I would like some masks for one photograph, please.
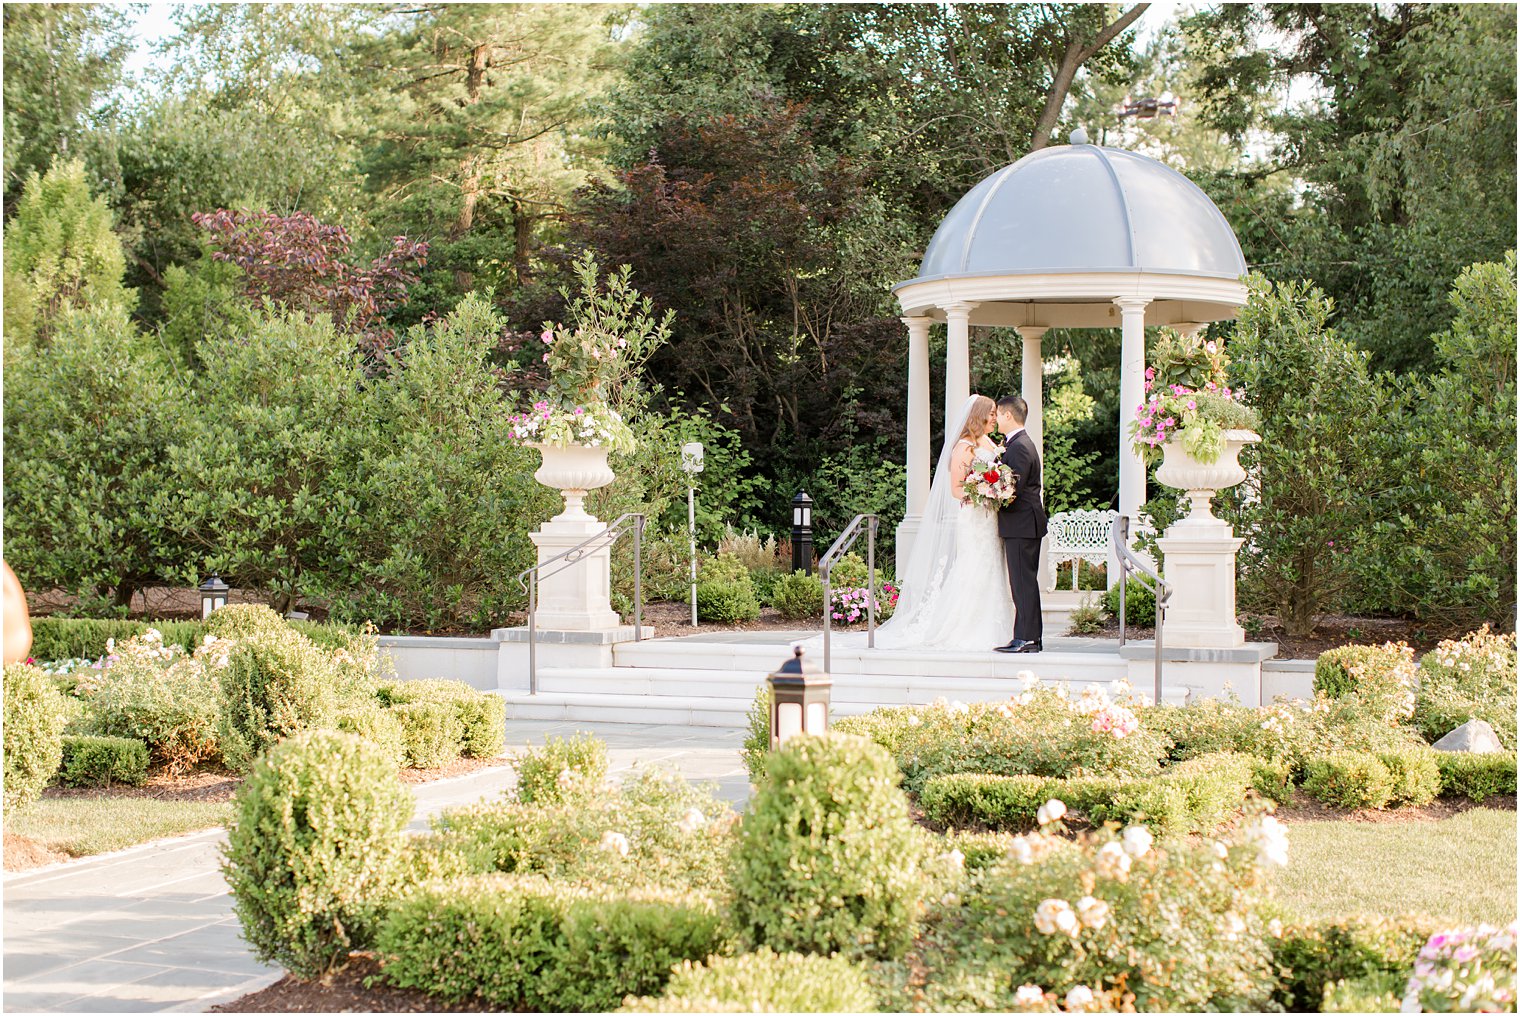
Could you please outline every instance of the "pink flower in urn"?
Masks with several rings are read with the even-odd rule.
[[[1212,354],[1217,352],[1217,346],[1216,342],[1211,340],[1205,343],[1205,349]]]
[[[1188,410],[1196,410],[1197,406],[1195,400],[1190,400],[1186,403]]]
[[[1145,378],[1148,380],[1153,380],[1155,376],[1155,370],[1152,366],[1145,369]]]

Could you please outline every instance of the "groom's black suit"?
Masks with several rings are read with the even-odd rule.
[[[1041,465],[1038,453],[1026,431],[1021,430],[1006,442],[1002,460],[1015,475],[1016,491],[1014,500],[998,512],[998,530],[1003,542],[1011,590],[1016,612],[1014,639],[1038,643],[1042,640],[1042,622],[1038,576],[1040,544],[1048,529],[1046,512],[1042,502]]]

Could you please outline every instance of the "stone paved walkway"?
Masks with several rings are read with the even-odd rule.
[[[36,871],[5,876],[3,1000],[5,1012],[110,1012],[201,1011],[277,980],[279,972],[256,961],[240,937],[229,894],[217,867],[224,832],[215,830]],[[512,721],[507,731],[510,749],[543,742],[545,737],[587,730],[606,741],[613,772],[658,764],[694,780],[716,782],[720,796],[739,805],[749,796],[748,778],[738,758],[741,732],[693,727]],[[501,767],[446,781],[415,786],[419,806],[412,828],[426,829],[428,817],[444,809],[493,797],[516,782],[511,767]]]

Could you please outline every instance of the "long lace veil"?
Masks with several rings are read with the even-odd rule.
[[[951,437],[946,439],[939,455],[928,498],[919,528],[905,563],[900,561],[897,574],[901,591],[897,607],[891,619],[878,629],[878,645],[905,637],[911,642],[910,634],[926,614],[931,600],[953,567],[958,549],[956,524],[961,505],[952,492],[951,463],[957,438]],[[977,396],[972,394],[964,403],[946,433],[957,436],[962,433]]]

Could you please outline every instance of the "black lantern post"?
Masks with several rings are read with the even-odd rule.
[[[209,578],[199,586],[201,597],[203,619],[209,617],[212,612],[226,605],[229,591],[229,586],[221,579],[217,573],[213,572]]]
[[[812,500],[804,491],[800,491],[792,500],[792,528],[791,533],[792,569],[811,575],[813,571],[812,528],[811,524]]]
[[[804,650],[800,647],[794,647],[794,655],[769,677],[771,692],[771,747],[773,751],[797,734],[822,735],[828,731],[831,678],[810,661],[803,660]]]

